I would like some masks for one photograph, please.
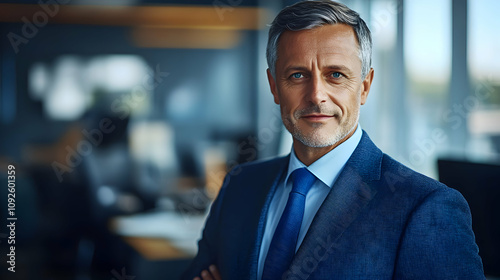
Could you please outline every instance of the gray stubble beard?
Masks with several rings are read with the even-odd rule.
[[[297,126],[293,124],[289,117],[282,116],[283,122],[288,131],[292,134],[293,138],[299,141],[306,146],[316,148],[321,148],[335,145],[336,144],[354,131],[357,127],[359,119],[360,111],[358,110],[357,114],[356,119],[352,125],[347,129],[339,125],[340,131],[332,135],[328,135],[325,137],[320,136],[319,133],[320,129],[325,125],[320,123],[316,124],[313,124],[314,130],[311,135],[307,135]],[[299,119],[300,112],[295,112],[296,119]],[[340,114],[333,114],[338,118]]]

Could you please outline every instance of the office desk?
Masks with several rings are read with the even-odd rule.
[[[112,232],[122,237],[124,241],[137,251],[140,255],[149,260],[163,260],[186,259],[194,257],[197,251],[197,242],[200,238],[202,229],[207,215],[193,215],[159,211],[126,216],[115,217],[110,223],[110,228]]]

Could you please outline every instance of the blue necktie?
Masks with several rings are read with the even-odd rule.
[[[293,186],[286,205],[271,242],[265,262],[263,271],[262,280],[273,280],[282,279],[283,275],[290,265],[294,255],[299,233],[301,226],[304,213],[306,195],[310,189],[316,178],[305,168],[301,168],[293,171]]]

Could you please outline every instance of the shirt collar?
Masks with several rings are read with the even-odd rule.
[[[307,166],[298,159],[292,146],[292,149],[287,174],[285,181],[285,186],[288,186],[288,179],[294,170],[305,167],[321,181],[322,183],[331,188],[335,182],[338,176],[361,140],[362,132],[360,125],[358,124],[357,128],[352,136],[335,148],[314,162],[309,166]]]

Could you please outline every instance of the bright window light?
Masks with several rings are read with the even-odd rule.
[[[409,78],[415,81],[436,84],[445,84],[449,79],[451,71],[451,0],[421,0],[419,1],[405,1],[404,9],[405,17],[404,46],[405,60]]]
[[[496,0],[474,0],[468,2],[468,53],[469,68],[471,72],[471,76],[476,80],[485,80],[493,81],[497,84],[500,84],[500,36],[497,35],[500,28],[500,21],[498,18],[498,12],[500,9],[500,1]]]

